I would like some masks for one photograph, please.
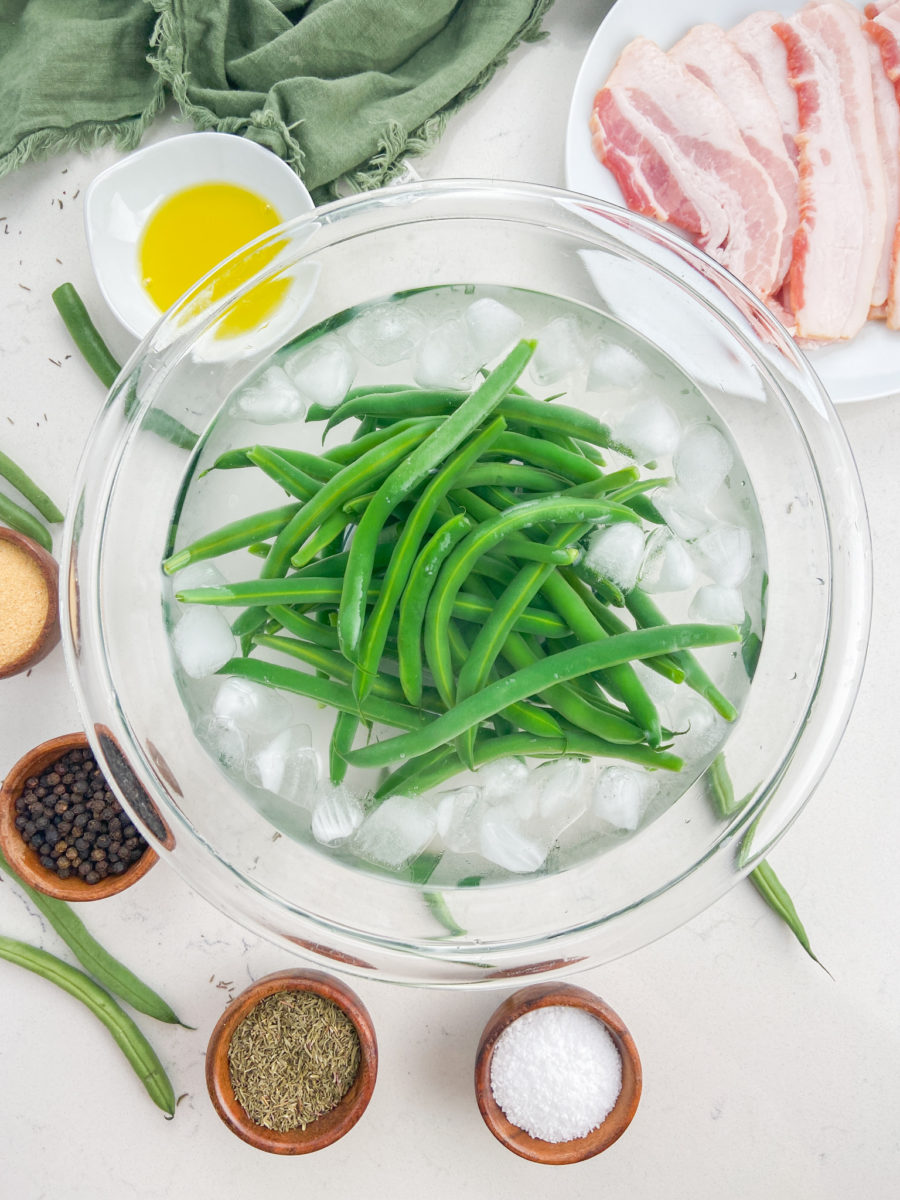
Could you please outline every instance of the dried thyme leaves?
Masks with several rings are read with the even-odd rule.
[[[360,1049],[357,1032],[351,1020],[338,1005],[312,992],[285,990],[267,997],[254,1007],[237,1028],[229,1043],[228,1056],[231,1080],[237,1100],[254,1122],[268,1129],[282,1132],[307,1126],[336,1106],[352,1085],[359,1069]]]

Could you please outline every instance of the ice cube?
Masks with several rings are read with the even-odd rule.
[[[234,398],[233,409],[236,416],[258,424],[274,424],[288,422],[302,417],[305,412],[305,405],[302,397],[283,369],[276,365],[268,368],[255,380],[241,389]]]
[[[329,785],[318,794],[312,812],[311,830],[314,837],[320,844],[333,846],[345,841],[361,826],[364,818],[363,805],[359,798],[352,794],[346,786],[342,785]]]
[[[504,757],[487,764],[480,768],[475,774],[476,785],[482,789],[485,802],[489,805],[498,804],[510,798],[521,798],[527,793],[531,774],[529,768],[520,758]]]
[[[584,568],[598,578],[609,580],[624,591],[630,590],[635,584],[644,553],[644,537],[642,529],[636,524],[623,521],[599,530],[590,537],[582,561]]]
[[[385,800],[366,817],[354,836],[353,847],[360,857],[384,867],[399,869],[421,853],[434,836],[436,828],[436,816],[433,806],[421,797],[396,795]]]
[[[509,307],[489,297],[484,297],[474,302],[465,310],[464,317],[472,341],[482,365],[509,349],[516,340],[524,324],[522,317]]]
[[[733,453],[728,441],[716,427],[708,423],[697,423],[686,429],[674,454],[674,466],[677,482],[686,494],[702,504],[708,503],[722,485],[733,463]]]
[[[565,757],[543,766],[534,772],[538,793],[537,811],[533,820],[529,825],[529,832],[534,833],[540,830],[543,839],[552,844],[567,827],[575,822],[586,811],[588,800],[588,786],[591,770],[583,761],[571,757]]]
[[[616,829],[632,831],[637,828],[646,808],[647,800],[647,781],[643,773],[631,767],[615,765],[605,768],[597,777],[592,802],[592,813],[596,819]]]
[[[217,717],[208,714],[198,719],[194,729],[198,738],[212,755],[221,765],[234,774],[243,774],[247,755],[246,733],[242,730],[230,719]]]
[[[452,318],[439,325],[425,335],[418,345],[414,366],[414,377],[417,383],[426,387],[466,388],[473,382],[476,371],[481,364],[479,355],[472,339],[467,323],[462,318]]]
[[[574,317],[563,316],[552,319],[537,335],[537,347],[531,360],[530,371],[537,383],[544,385],[554,383],[569,375],[583,365],[585,354],[585,347],[580,325]]]
[[[482,794],[479,788],[469,786],[442,793],[438,799],[436,810],[436,829],[446,848],[451,851],[461,853],[468,853],[478,849],[480,826],[480,811],[482,803]]]
[[[708,584],[698,589],[689,606],[688,615],[690,619],[713,624],[740,625],[744,618],[744,604],[740,593],[736,588],[726,587],[716,584]]]
[[[310,746],[310,727],[302,724],[287,727],[268,740],[248,757],[246,773],[249,782],[274,794],[307,807],[312,804],[318,783],[320,767],[317,752]]]
[[[324,338],[312,346],[301,350],[285,361],[284,369],[291,381],[307,401],[328,409],[336,407],[344,398],[356,374],[356,363],[354,357],[335,339]]]
[[[648,367],[630,350],[616,343],[605,341],[598,341],[592,348],[587,381],[588,390],[601,392],[611,389],[621,389],[630,390],[642,383],[648,382],[650,374]]]
[[[209,586],[219,586],[227,582],[225,577],[213,563],[203,561],[190,564],[178,572],[174,581],[177,591]]]
[[[290,718],[291,708],[287,698],[280,692],[249,680],[238,677],[229,677],[221,685],[213,698],[212,711],[215,716],[232,720],[244,728],[272,734],[286,726]],[[309,745],[309,728],[304,726],[306,733],[306,744]]]
[[[398,301],[377,305],[368,309],[348,325],[347,338],[362,356],[377,365],[384,366],[394,364],[410,357],[425,333],[426,327],[420,316],[408,305]]]
[[[719,523],[698,537],[692,545],[702,567],[715,583],[728,588],[734,588],[741,584],[749,572],[751,561],[751,540],[749,532],[746,528],[725,523]]]
[[[647,593],[660,593],[680,591],[689,588],[694,582],[696,571],[688,549],[668,528],[660,527],[652,532],[647,541],[646,550],[639,574],[641,586]]]
[[[724,734],[726,723],[705,700],[693,693],[688,692],[672,716],[672,727],[678,735],[675,746],[676,752],[686,757],[707,754],[719,746]]]
[[[674,410],[661,399],[649,399],[631,406],[614,425],[614,433],[617,441],[630,449],[638,462],[647,462],[672,453],[678,444],[680,433],[680,424]]]
[[[703,505],[677,487],[658,488],[653,494],[653,503],[666,522],[668,526],[677,537],[685,541],[694,539],[710,528],[713,521]]]
[[[181,667],[187,675],[193,678],[204,678],[213,674],[231,658],[239,654],[239,645],[224,614],[215,608],[194,605],[186,610],[171,634],[173,650]]]
[[[545,861],[549,846],[529,837],[522,831],[517,814],[511,806],[500,805],[487,810],[482,821],[479,845],[479,851],[483,857],[513,873],[528,873],[538,870]]]

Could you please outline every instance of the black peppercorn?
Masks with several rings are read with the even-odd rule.
[[[15,826],[25,842],[34,848],[43,867],[64,879],[75,876],[92,885],[109,875],[120,875],[134,862],[138,861],[148,846],[109,789],[90,751],[75,750],[67,753],[40,775],[29,778],[16,802]]]

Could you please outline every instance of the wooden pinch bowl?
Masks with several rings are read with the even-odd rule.
[[[151,847],[146,848],[140,858],[119,875],[108,875],[95,884],[90,884],[77,877],[61,878],[41,864],[39,855],[25,840],[15,825],[16,816],[15,805],[28,779],[39,775],[58,759],[73,749],[91,749],[85,733],[73,733],[54,738],[42,743],[23,756],[7,773],[0,790],[0,847],[15,872],[34,889],[57,899],[72,902],[99,900],[123,891],[145,875],[158,859]]]
[[[48,608],[42,626],[29,647],[17,657],[6,662],[0,662],[0,679],[12,676],[33,667],[50,653],[60,640],[59,604],[58,599],[58,564],[51,554],[35,541],[25,535],[5,527],[0,527],[0,541],[6,541],[26,554],[39,570],[47,590]]]
[[[359,1120],[369,1103],[376,1083],[378,1051],[374,1028],[370,1015],[359,997],[337,978],[315,970],[291,969],[267,975],[254,983],[235,998],[219,1019],[209,1041],[206,1057],[206,1080],[211,1101],[219,1116],[232,1132],[255,1148],[276,1154],[291,1155],[311,1153],[330,1145],[345,1135]],[[257,1004],[271,995],[282,991],[312,992],[339,1006],[353,1023],[359,1037],[360,1061],[358,1072],[349,1090],[336,1106],[303,1129],[275,1131],[258,1124],[250,1118],[236,1098],[232,1084],[227,1050],[238,1026]]]
[[[493,1013],[486,1025],[478,1045],[475,1066],[475,1091],[479,1110],[490,1132],[508,1149],[528,1160],[549,1165],[564,1165],[585,1160],[605,1150],[619,1138],[631,1122],[637,1108],[642,1088],[642,1070],[639,1056],[631,1035],[619,1016],[598,997],[586,989],[572,985],[547,983],[529,986],[510,995]],[[614,1106],[602,1123],[584,1137],[560,1142],[551,1142],[535,1138],[510,1122],[494,1098],[491,1086],[491,1070],[494,1047],[502,1033],[513,1021],[538,1008],[562,1005],[576,1006],[602,1021],[614,1042],[622,1059],[622,1087]]]

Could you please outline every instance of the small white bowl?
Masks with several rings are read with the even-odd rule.
[[[247,187],[270,203],[285,222],[315,207],[305,186],[290,168],[272,152],[241,136],[214,132],[202,132],[172,137],[129,155],[99,174],[86,190],[84,210],[87,244],[97,281],[106,302],[123,326],[141,339],[163,315],[143,288],[138,257],[139,240],[149,215],[163,199],[186,188],[207,182],[222,182]]]

